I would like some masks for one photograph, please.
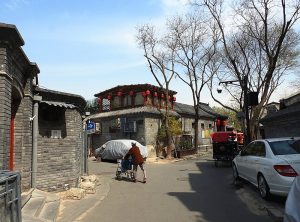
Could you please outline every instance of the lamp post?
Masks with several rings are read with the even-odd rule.
[[[245,141],[245,145],[247,145],[250,141],[250,129],[249,118],[249,114],[248,93],[248,75],[245,75],[243,79],[243,83],[242,90],[244,94],[244,108],[246,127]]]
[[[229,84],[233,85],[240,86],[242,90],[244,102],[243,112],[245,116],[244,121],[243,119],[244,136],[245,140],[244,144],[247,145],[250,141],[250,133],[249,114],[248,91],[248,75],[245,75],[242,80],[242,84],[240,85],[235,83],[240,81],[238,80],[224,81],[220,81],[219,83],[219,87],[217,88],[217,92],[220,93],[222,92],[222,88],[220,86],[221,84],[225,84],[226,86]]]

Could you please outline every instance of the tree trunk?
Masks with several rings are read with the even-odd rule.
[[[195,129],[194,135],[195,139],[194,137],[194,147],[197,151],[198,150],[197,147],[198,149],[199,138],[198,140],[199,136],[199,124],[198,126],[199,121],[198,114],[196,114],[195,121],[195,127],[194,131]]]
[[[166,158],[169,159],[173,158],[172,157],[172,151],[174,146],[173,142],[172,137],[169,132],[169,130],[166,131],[168,131],[167,134],[167,154]]]

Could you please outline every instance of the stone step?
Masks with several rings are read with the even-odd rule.
[[[21,207],[22,209],[25,205],[30,199],[34,190],[32,187],[29,191],[25,192],[24,191],[21,195]]]
[[[41,218],[50,221],[56,221],[56,219],[58,215],[60,203],[60,201],[54,201],[50,202],[46,202],[41,212],[40,213],[39,218]]]
[[[22,212],[26,212],[26,214],[31,216],[36,217],[40,214],[41,211],[44,206],[46,199],[45,197],[31,197],[30,199],[22,209]]]

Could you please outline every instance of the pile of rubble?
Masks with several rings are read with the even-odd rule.
[[[86,194],[95,194],[96,192],[96,187],[99,180],[96,175],[90,175],[88,176],[81,176],[80,183],[78,188],[70,188],[69,190],[59,193],[59,195],[61,199],[80,200],[84,198]]]

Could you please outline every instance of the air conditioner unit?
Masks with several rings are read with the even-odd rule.
[[[136,132],[136,121],[132,121],[130,122],[126,122],[124,128],[124,132],[129,132],[127,133]]]

